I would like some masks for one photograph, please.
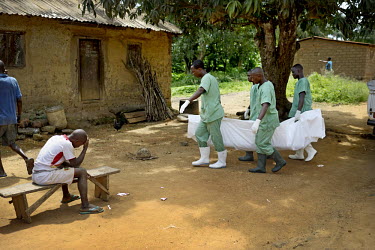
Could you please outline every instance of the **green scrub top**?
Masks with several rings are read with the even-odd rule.
[[[272,82],[268,81],[258,86],[257,99],[257,118],[262,108],[262,104],[266,103],[270,104],[265,115],[261,121],[260,126],[260,128],[263,128],[268,130],[270,129],[274,129],[280,125],[279,119],[278,116],[278,112],[276,108],[276,100],[274,88]]]
[[[201,96],[201,111],[200,113],[201,121],[206,123],[211,122],[224,117],[224,111],[220,99],[220,92],[218,83],[215,77],[208,73],[202,77],[200,86],[206,90]]]
[[[302,91],[306,93],[305,95],[304,102],[301,112],[312,110],[312,97],[310,88],[310,84],[307,78],[302,78],[297,81],[294,91],[294,94],[292,106],[288,116],[290,117],[294,117],[297,110],[298,109],[299,95]]]
[[[250,120],[255,121],[257,118],[259,114],[259,111],[257,111],[258,106],[256,105],[257,99],[258,86],[260,86],[257,84],[253,84],[253,85],[250,92]]]

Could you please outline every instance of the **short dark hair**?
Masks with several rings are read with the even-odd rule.
[[[328,57],[328,61],[332,60],[331,59],[331,57]]]
[[[300,64],[296,64],[291,68],[297,68],[295,69],[303,70],[303,66]]]
[[[192,65],[195,69],[199,69],[200,68],[204,69],[204,65],[203,61],[199,60],[195,60],[192,64]]]

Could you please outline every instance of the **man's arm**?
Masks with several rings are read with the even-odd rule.
[[[304,103],[304,101],[306,93],[305,91],[301,92],[299,94],[299,99],[298,106],[297,110],[301,111],[303,107]]]
[[[180,109],[180,113],[183,113],[188,105],[193,101],[203,94],[206,90],[202,87],[199,87],[197,91],[187,100],[185,102],[181,107]]]
[[[253,133],[257,133],[261,120],[263,119],[267,111],[269,106],[270,106],[270,103],[266,102],[262,104],[262,108],[258,117],[254,123],[253,124],[251,128],[253,132]]]
[[[62,169],[63,168],[69,168],[73,166],[68,162],[70,161],[65,161],[58,167]]]
[[[190,102],[191,102],[198,98],[205,92],[207,91],[202,87],[199,87],[197,91],[188,99],[189,101]]]
[[[266,113],[270,105],[270,103],[263,103],[262,106],[262,108],[259,115],[257,119],[262,120]]]
[[[80,167],[80,166],[84,159],[86,152],[88,148],[89,143],[89,139],[88,138],[86,142],[83,146],[83,149],[78,158],[76,158],[69,160],[70,165],[74,168],[76,168]]]

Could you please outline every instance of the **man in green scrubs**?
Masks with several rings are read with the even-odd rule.
[[[220,129],[221,123],[224,116],[224,111],[220,99],[220,92],[218,83],[215,77],[205,71],[203,62],[200,60],[196,60],[191,67],[191,71],[193,75],[201,79],[201,83],[198,89],[180,108],[180,113],[183,113],[186,107],[194,100],[201,96],[201,107],[200,114],[201,120],[196,131],[195,135],[198,143],[201,156],[199,160],[192,162],[193,166],[209,165],[209,167],[214,169],[225,168],[226,166],[227,151],[225,149]],[[210,147],[206,144],[210,136],[218,155],[218,161],[213,164],[209,164]]]
[[[256,150],[258,157],[257,167],[249,170],[249,172],[256,173],[266,173],[266,164],[267,156],[271,155],[277,165],[272,169],[272,172],[276,172],[286,165],[286,161],[282,157],[276,149],[272,147],[271,140],[275,130],[280,125],[277,111],[276,108],[276,98],[273,84],[265,78],[263,70],[260,68],[255,68],[252,72],[252,79],[255,84],[258,84],[257,101],[256,103],[259,114],[252,127],[252,131],[256,134],[255,142],[256,146]]]
[[[249,120],[247,119],[254,121],[257,119],[259,113],[260,112],[256,110],[256,107],[259,107],[256,104],[256,97],[258,89],[258,84],[254,84],[252,80],[252,76],[251,74],[252,70],[249,70],[247,73],[248,81],[253,83],[252,87],[250,91],[250,105],[249,107],[244,114],[244,116],[245,120]],[[238,158],[238,160],[243,161],[254,161],[253,151],[247,151],[246,152],[245,156],[242,156]]]
[[[301,113],[307,111],[312,110],[312,97],[310,88],[310,84],[307,78],[304,77],[303,68],[302,64],[296,64],[291,69],[293,78],[298,79],[295,87],[293,100],[292,107],[289,113],[288,117],[294,117],[296,122],[300,119]],[[297,150],[294,155],[289,155],[289,158],[299,160],[311,161],[317,152],[310,143],[306,148]],[[304,156],[304,150],[309,154],[305,159]]]

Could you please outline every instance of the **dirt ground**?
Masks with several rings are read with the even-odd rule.
[[[244,152],[228,149],[227,168],[216,170],[206,168],[193,168],[190,163],[198,157],[197,143],[186,138],[187,124],[174,121],[126,125],[117,133],[110,124],[87,128],[90,138],[90,146],[84,164],[89,169],[105,165],[121,169],[121,173],[110,176],[110,190],[112,194],[109,203],[93,198],[94,185],[89,183],[90,202],[105,207],[105,212],[97,215],[78,215],[80,202],[76,201],[66,205],[60,204],[61,193],[56,193],[36,210],[32,217],[32,224],[26,224],[15,219],[14,207],[8,203],[9,199],[0,198],[0,229],[1,249],[53,249],[89,249],[271,249],[275,248],[292,249],[373,249],[375,242],[375,140],[361,138],[360,133],[370,133],[373,129],[366,125],[366,103],[354,106],[346,105],[335,106],[315,103],[313,107],[322,109],[326,124],[327,136],[313,145],[319,154],[310,162],[287,160],[287,165],[276,174],[270,172],[272,161],[268,160],[268,174],[251,174],[246,171],[257,163],[240,162],[236,159]],[[1,147],[3,161],[8,177],[0,179],[0,188],[6,187],[30,181],[22,160],[6,147]],[[234,117],[236,111],[244,110],[247,105],[248,92],[224,95],[222,100],[227,117]],[[158,159],[143,162],[129,158],[128,153],[135,153],[140,147],[147,147]],[[44,143],[28,139],[18,143],[31,156],[35,158]],[[44,192],[28,194],[29,205],[35,202]],[[79,194],[74,183],[71,188],[72,194]],[[292,151],[282,151],[285,160]],[[129,196],[116,196],[120,192],[128,192]],[[173,107],[177,109],[178,99],[173,101]],[[212,161],[216,160],[216,154],[211,154]],[[160,201],[161,197],[167,197],[167,201]],[[186,147],[180,142],[189,142]]]

